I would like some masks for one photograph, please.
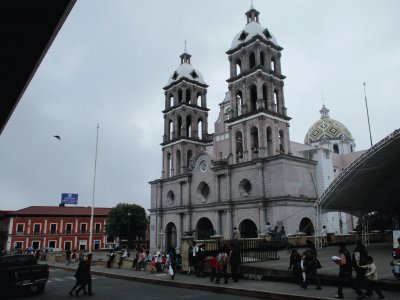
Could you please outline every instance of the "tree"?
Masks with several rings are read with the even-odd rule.
[[[105,230],[108,235],[116,237],[130,241],[138,239],[146,239],[146,234],[148,223],[148,219],[144,208],[140,206],[135,204],[120,203],[116,205],[118,206],[112,208],[109,213],[106,222],[106,226]]]

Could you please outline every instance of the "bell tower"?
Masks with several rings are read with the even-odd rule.
[[[281,52],[283,48],[279,46],[275,38],[267,29],[262,27],[259,22],[259,12],[252,7],[245,13],[247,24],[233,39],[231,48],[227,52],[230,65],[230,77],[227,79],[230,99],[230,108],[228,124],[230,135],[230,163],[233,164],[280,154],[290,154],[289,129],[289,118],[287,114],[283,89],[285,76],[281,72]]]
[[[204,81],[202,74],[191,65],[191,56],[186,49],[180,57],[180,64],[170,77],[167,84],[163,89],[165,90],[165,109],[163,110],[164,122],[164,132],[162,146],[163,157],[162,176],[163,179],[172,177],[188,173],[192,166],[192,160],[199,152],[205,150],[206,146],[209,142],[208,125],[207,90],[208,85]]]

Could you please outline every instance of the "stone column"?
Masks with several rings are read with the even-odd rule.
[[[265,198],[265,190],[264,175],[263,171],[264,167],[262,163],[260,162],[258,162],[257,165],[256,164],[259,173],[259,177],[261,182],[260,187],[259,193],[262,198]]]
[[[214,235],[220,235],[221,233],[221,229],[220,231],[221,226],[220,219],[220,211],[218,210],[216,210],[215,213],[216,224],[215,233]]]
[[[216,198],[217,202],[221,202],[220,183],[220,179],[219,175],[215,175],[216,192]]]
[[[231,233],[233,232],[232,217],[232,211],[233,210],[229,209],[227,211],[227,232],[226,232],[223,234],[227,239],[230,238]]]
[[[181,254],[182,244],[182,240],[183,222],[183,213],[179,213],[178,218],[177,235],[177,243],[176,252],[177,254]]]
[[[264,230],[266,225],[266,209],[261,207],[259,210],[259,211],[260,216],[259,214],[260,225],[259,223],[260,229],[260,233],[263,233]]]

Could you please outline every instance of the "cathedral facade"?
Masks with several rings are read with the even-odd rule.
[[[245,13],[247,24],[233,39],[231,47],[227,52],[230,69],[226,97],[219,105],[220,110],[213,135],[208,133],[207,85],[201,73],[191,65],[191,54],[186,51],[180,56],[180,65],[172,74],[165,87],[164,132],[162,144],[162,177],[151,182],[150,243],[152,249],[174,247],[180,252],[183,235],[191,235],[198,239],[206,239],[213,235],[220,235],[230,239],[234,226],[239,229],[243,237],[254,238],[264,230],[266,223],[285,227],[287,232],[310,231],[315,216],[313,205],[318,196],[316,188],[317,161],[302,155],[293,155],[289,136],[289,121],[284,94],[284,76],[281,67],[281,53],[283,49],[272,34],[259,24],[259,12],[253,8]]]

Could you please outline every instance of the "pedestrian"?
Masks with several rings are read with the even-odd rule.
[[[199,277],[204,277],[204,267],[205,251],[204,249],[205,245],[203,244],[201,245],[200,245],[196,254],[197,267],[196,268],[196,276]]]
[[[300,285],[301,284],[303,283],[302,271],[301,262],[302,258],[300,254],[298,253],[297,249],[293,248],[291,251],[290,259],[290,263],[289,268],[293,270],[293,276],[295,283]]]
[[[368,250],[367,252],[367,250],[361,241],[357,241],[356,243],[356,247],[353,252],[352,257],[352,264],[354,269],[356,273],[355,283],[358,287],[363,288],[367,287],[366,286],[366,276],[365,278],[366,269],[361,267],[367,265]]]
[[[84,255],[82,251],[82,249],[79,253],[79,259],[78,257],[79,261],[83,261],[84,259]]]
[[[320,235],[321,237],[322,247],[327,247],[327,232],[326,227],[327,226],[323,225]]]
[[[84,259],[82,269],[83,267],[82,274],[82,282],[87,284],[88,288],[88,295],[94,295],[94,293],[92,291],[92,282],[91,271],[92,257],[92,253],[89,253],[87,256],[87,260],[85,260]],[[85,287],[81,285],[75,292],[75,296],[79,296],[79,292]]]
[[[354,289],[357,294],[359,299],[363,298],[364,294],[360,288],[357,284],[352,278],[352,265],[351,256],[344,243],[342,241],[339,245],[339,256],[332,257],[332,259],[335,263],[339,265],[339,271],[337,284],[338,286],[337,295],[336,293],[335,298],[342,299],[344,298],[343,289],[344,285],[350,285]]]
[[[85,262],[84,261],[80,261],[77,269],[75,273],[76,282],[72,289],[69,291],[69,295],[71,296],[73,295],[73,291],[78,287],[82,287],[84,294],[87,294],[86,288],[87,282],[87,276],[85,276],[85,270],[84,266]]]
[[[188,256],[189,264],[188,271],[187,275],[193,274],[195,272],[194,265],[193,247],[194,246],[190,246],[188,250]]]
[[[371,256],[367,256],[367,264],[359,267],[366,270],[365,276],[367,281],[366,287],[367,286],[365,295],[368,297],[371,297],[373,293],[374,290],[376,294],[377,294],[379,298],[377,299],[384,299],[384,295],[381,291],[378,280],[377,268],[373,262],[373,258]]]
[[[264,233],[267,234],[271,234],[272,228],[270,224],[270,222],[267,222],[265,226]]]
[[[113,248],[111,248],[109,252],[109,257],[107,261],[107,268],[111,268],[112,266],[113,261],[114,263],[115,257],[115,253]]]
[[[234,227],[233,234],[232,233],[232,238],[234,246],[234,248],[235,246],[238,250],[240,246],[240,241],[241,235],[238,229],[236,228],[238,227]]]
[[[307,289],[308,284],[310,281],[313,277],[315,281],[317,286],[316,289],[321,290],[321,286],[319,277],[317,269],[318,269],[318,264],[317,253],[314,245],[310,240],[306,240],[306,249],[304,253],[303,254],[304,259],[303,266],[303,272],[305,272],[305,279],[302,285],[302,288]]]
[[[74,266],[77,256],[77,252],[76,254],[77,250],[75,249],[74,249],[71,255],[71,261]]]
[[[215,283],[219,285],[221,276],[222,274],[224,277],[224,283],[227,284],[228,282],[228,277],[227,268],[229,261],[229,257],[227,253],[227,249],[223,248],[219,250],[218,258],[218,262],[220,266],[220,270],[217,274],[217,277]]]
[[[210,277],[210,282],[213,282],[217,275],[217,272],[219,272],[219,268],[218,255],[217,253],[214,253],[212,257],[208,258],[206,258],[206,261],[210,263],[211,274]]]
[[[169,272],[172,280],[173,278],[174,280],[176,273],[176,252],[174,247],[172,247],[168,255],[169,261]]]
[[[238,282],[239,280],[240,269],[241,261],[241,257],[238,249],[234,247],[234,244],[230,253],[229,258],[229,262],[231,269],[231,273],[233,282]]]
[[[71,253],[70,249],[67,249],[66,252],[66,260],[65,262],[67,266],[71,263]]]
[[[197,275],[197,256],[199,249],[199,248],[194,240],[192,243],[192,259],[194,275]]]

